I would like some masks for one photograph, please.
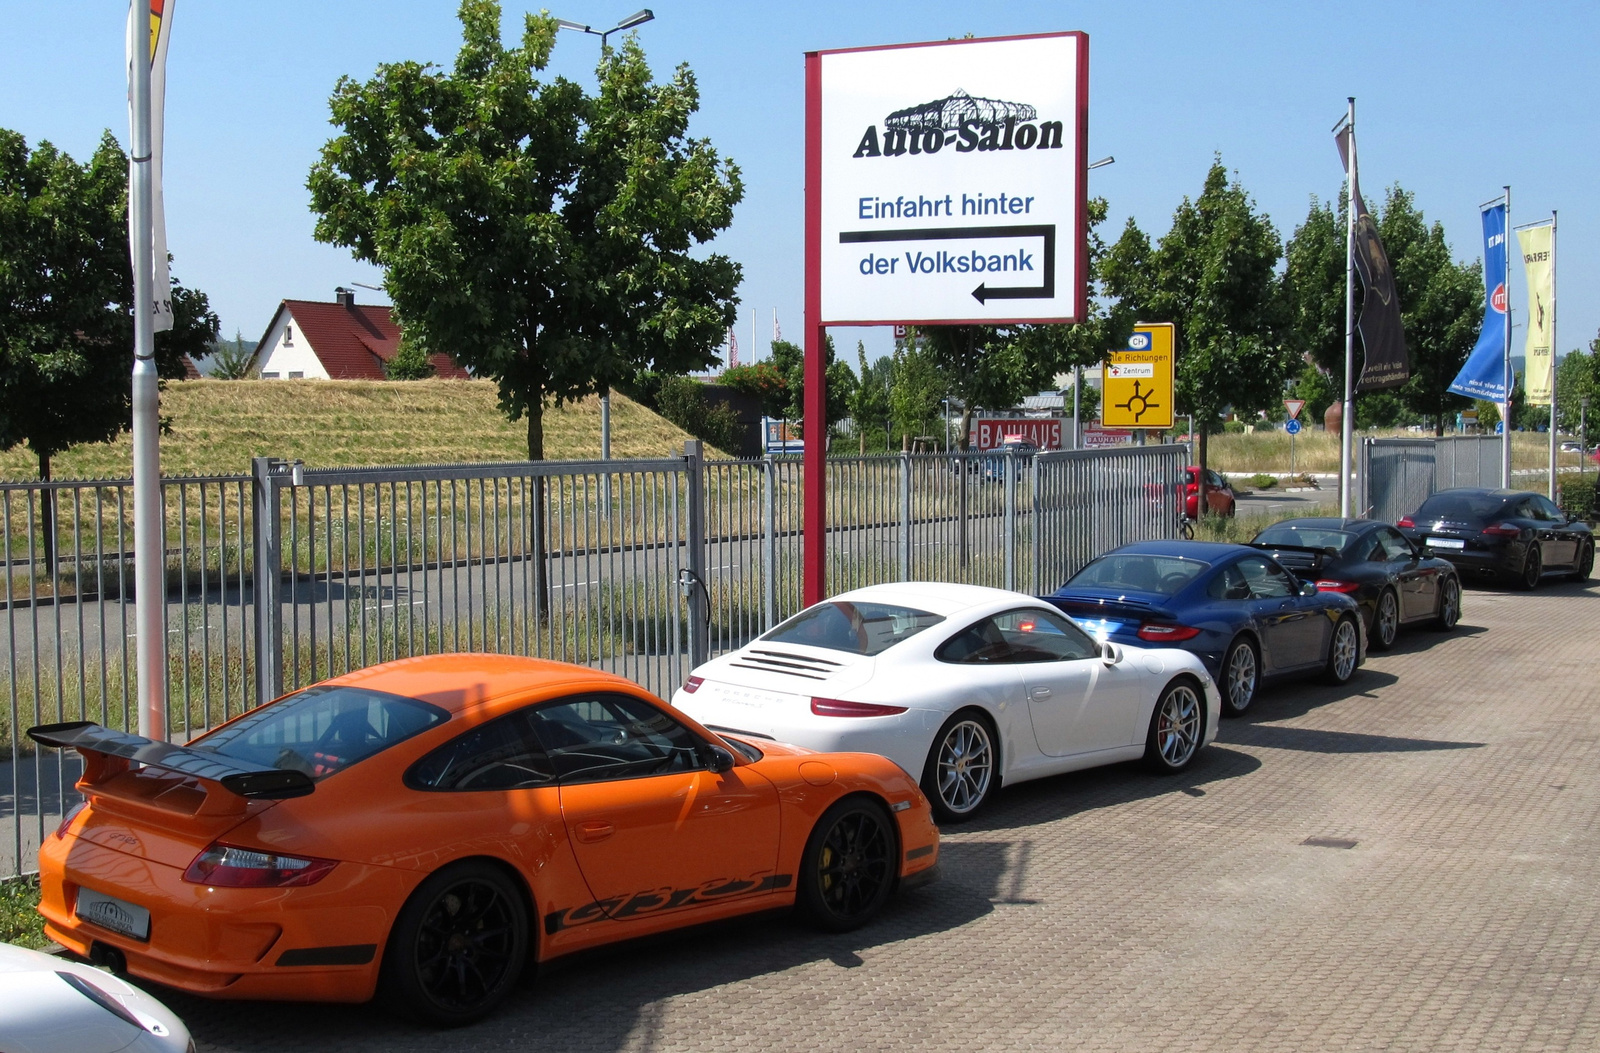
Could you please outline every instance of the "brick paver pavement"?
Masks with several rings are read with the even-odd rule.
[[[1567,584],[1528,594],[1469,589],[1463,626],[1452,636],[1411,631],[1392,654],[1374,656],[1346,689],[1290,684],[1266,692],[1246,720],[1226,722],[1219,742],[1182,778],[1158,779],[1129,764],[1007,790],[980,821],[946,831],[943,883],[905,897],[862,933],[819,936],[780,916],[696,931],[547,969],[486,1023],[450,1033],[420,1031],[367,1008],[213,1003],[169,995],[207,1050],[1053,1050],[1411,1050],[1600,1050],[1600,636],[1600,587]],[[1354,848],[1307,846],[1306,838],[1354,841]]]

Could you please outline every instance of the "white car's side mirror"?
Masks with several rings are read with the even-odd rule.
[[[1101,645],[1101,653],[1102,659],[1107,666],[1113,666],[1123,661],[1124,653],[1116,644],[1106,640]]]

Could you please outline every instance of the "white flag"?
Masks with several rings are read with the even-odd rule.
[[[163,201],[163,146],[165,67],[175,0],[131,0],[126,47],[129,81],[130,133],[133,125],[133,63],[137,57],[151,63],[151,157],[153,194],[152,209],[153,318],[155,331],[169,330],[174,326]],[[132,230],[133,209],[129,207],[130,247],[137,242]],[[132,185],[132,158],[130,149],[130,198]]]

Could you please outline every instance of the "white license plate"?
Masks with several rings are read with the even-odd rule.
[[[85,887],[79,887],[75,912],[78,918],[108,930],[142,941],[149,940],[150,924],[150,915],[147,909]]]
[[[1428,547],[1435,548],[1456,550],[1460,550],[1464,548],[1464,541],[1459,539],[1442,538],[1432,537],[1427,540]]]

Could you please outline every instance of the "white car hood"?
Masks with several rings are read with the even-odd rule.
[[[9,1053],[118,1053],[125,1050],[181,1052],[189,1048],[189,1033],[179,1018],[155,998],[115,976],[88,965],[6,944],[0,944],[0,1048]],[[139,1021],[138,1025],[103,1007],[59,976],[67,973],[85,980],[102,998],[118,1004],[125,1013]]]

